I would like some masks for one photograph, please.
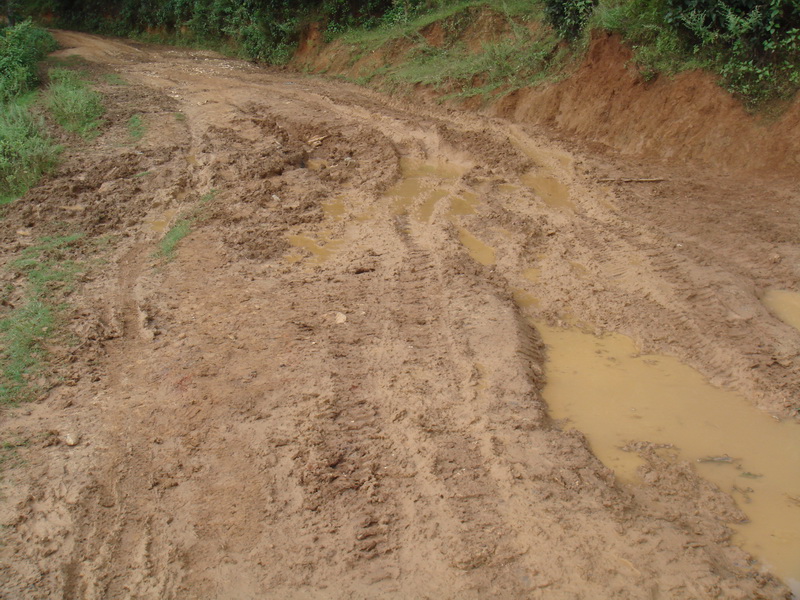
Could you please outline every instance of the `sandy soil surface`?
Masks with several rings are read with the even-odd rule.
[[[545,351],[532,320],[629,334],[643,350],[674,354],[721,386],[738,390],[775,415],[788,416],[800,409],[800,333],[773,317],[759,300],[765,289],[796,286],[800,273],[798,181],[696,172],[684,165],[615,159],[608,151],[504,121],[386,97],[344,83],[269,71],[209,53],[152,47],[63,32],[61,53],[84,56],[92,74],[118,73],[129,86],[98,79],[107,102],[109,125],[88,148],[67,157],[59,172],[12,206],[0,224],[4,263],[13,259],[33,239],[66,227],[109,242],[84,248],[94,265],[74,295],[71,327],[83,343],[60,367],[63,380],[39,401],[2,413],[2,439],[25,439],[2,474],[0,586],[2,598],[785,598],[788,590],[730,542],[726,523],[741,517],[732,500],[683,466],[653,459],[649,467],[663,473],[635,491],[624,488],[591,453],[583,436],[550,420],[540,392],[546,380]],[[173,262],[153,258],[164,228],[201,203],[207,201]],[[147,132],[139,142],[129,140],[127,122],[142,113]]]

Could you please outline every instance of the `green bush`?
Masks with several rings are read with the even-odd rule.
[[[10,99],[33,89],[37,83],[37,63],[49,52],[55,50],[57,45],[53,37],[45,31],[35,26],[29,20],[17,25],[0,30],[0,102],[6,101]]]
[[[580,34],[590,17],[597,3],[597,0],[545,0],[545,12],[549,21],[560,35],[565,38],[571,40],[576,38]]]
[[[605,1],[598,11],[596,22],[599,26],[619,32],[636,48],[638,62],[643,65],[646,74],[661,71],[671,72],[701,66],[715,71],[721,75],[724,86],[751,104],[792,96],[800,86],[800,4],[794,0],[629,0],[624,3]]]
[[[55,166],[60,150],[44,133],[44,124],[41,118],[34,117],[28,109],[15,102],[4,104],[0,113],[0,205],[22,194],[46,172]]]

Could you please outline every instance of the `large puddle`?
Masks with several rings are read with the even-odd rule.
[[[755,556],[789,584],[795,594],[800,594],[800,426],[787,422],[780,422],[758,410],[741,395],[713,387],[696,371],[671,357],[639,354],[632,340],[622,335],[593,336],[576,329],[563,329],[536,324],[548,348],[548,382],[543,393],[554,419],[567,419],[572,426],[585,433],[595,454],[625,482],[635,485],[639,480],[635,471],[642,461],[636,454],[620,450],[630,441],[642,441],[673,445],[681,458],[692,462],[700,474],[733,496],[750,521],[746,524],[732,526],[735,531],[734,541]]]
[[[766,307],[777,317],[789,325],[800,330],[800,293],[782,290],[768,290],[762,300]]]
[[[532,189],[548,206],[558,209],[565,209],[574,211],[575,205],[570,201],[569,194],[569,188],[555,179],[549,177],[538,175],[528,174],[522,176],[520,179],[524,184]]]

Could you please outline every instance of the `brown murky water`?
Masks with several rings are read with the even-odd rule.
[[[549,177],[538,175],[528,174],[522,176],[520,179],[525,185],[529,187],[550,207],[560,209],[575,210],[575,204],[569,200],[569,188],[555,179]]]
[[[344,240],[337,240],[337,239],[326,241],[322,240],[318,240],[306,235],[292,235],[288,236],[289,243],[294,247],[304,250],[311,254],[310,262],[313,264],[321,264],[330,259],[334,252],[344,244]],[[303,258],[303,254],[291,254],[286,258],[291,262],[300,262]]]
[[[762,300],[767,307],[773,314],[786,323],[799,330],[800,330],[800,293],[783,290],[768,290]]]
[[[144,221],[149,230],[155,233],[162,234],[166,232],[178,212],[177,209],[172,209],[165,211],[155,219],[148,221]]]
[[[472,258],[484,266],[488,266],[494,264],[496,259],[494,248],[483,242],[465,229],[461,228],[459,231],[459,240],[466,248]]]
[[[800,592],[800,426],[787,422],[780,422],[760,411],[740,395],[713,387],[696,371],[672,357],[640,354],[631,339],[617,334],[597,337],[575,329],[564,329],[536,324],[548,348],[548,383],[543,393],[554,418],[563,419],[587,435],[594,453],[625,482],[634,484],[639,480],[635,473],[641,461],[637,455],[619,449],[631,440],[675,445],[679,458],[693,462],[699,473],[733,496],[751,522],[735,526],[735,541],[783,577],[796,593]]]

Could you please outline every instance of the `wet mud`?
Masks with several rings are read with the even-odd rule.
[[[390,98],[342,82],[267,70],[219,55],[60,32],[61,55],[79,54],[106,98],[108,123],[100,136],[66,158],[58,172],[7,209],[0,226],[3,266],[17,259],[33,239],[79,231],[89,240],[78,249],[89,268],[71,295],[66,325],[76,345],[50,348],[58,372],[36,403],[4,409],[0,430],[14,451],[0,482],[0,589],[12,598],[788,598],[791,579],[795,521],[797,412],[800,407],[800,334],[769,290],[798,291],[797,181],[743,174],[741,180],[684,164],[621,159],[583,139],[557,139],[548,131],[406,99]],[[195,215],[171,262],[156,257],[157,243],[182,213]],[[140,141],[130,142],[125,125],[132,114],[146,114],[149,127]],[[112,86],[100,75],[114,71],[131,85]],[[629,184],[619,180],[645,178],[658,169],[659,183]]]

